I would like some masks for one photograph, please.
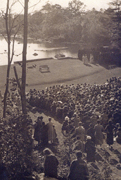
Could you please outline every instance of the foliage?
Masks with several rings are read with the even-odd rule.
[[[76,42],[80,43],[81,42],[86,44],[90,46],[95,46],[99,45],[100,46],[107,45],[112,44],[110,45],[116,44],[120,45],[120,36],[121,38],[120,29],[121,31],[120,23],[121,21],[120,0],[118,5],[116,0],[111,2],[111,6],[104,11],[105,10],[102,10],[98,11],[93,8],[91,11],[87,11],[86,12],[84,3],[83,3],[79,0],[71,0],[68,5],[68,7],[64,8],[57,4],[53,5],[48,2],[43,6],[40,10],[28,15],[29,23],[28,30],[30,38],[31,37],[36,39],[47,40],[62,42],[62,41],[67,42]],[[15,23],[15,24],[18,22],[22,22],[23,17],[19,15],[19,21],[17,17]],[[2,21],[1,20],[0,26],[3,30],[2,24]],[[19,32],[21,35],[22,31],[22,27]]]
[[[98,45],[100,46],[104,44],[106,45],[110,44],[111,37],[110,32],[108,21],[109,23],[110,19],[105,13],[101,12],[99,12],[93,9],[93,10],[86,13],[83,19],[83,24],[82,41],[89,45],[87,46],[92,46],[94,47]]]
[[[120,46],[121,42],[121,32],[120,34],[121,28],[121,2],[120,0],[116,1],[118,0],[112,0],[114,1],[110,2],[110,8],[107,9],[106,12],[111,19],[111,23],[110,28],[112,31],[112,42],[113,46],[119,47],[120,49],[121,45]]]
[[[70,7],[68,7],[72,14],[75,15],[80,15],[83,11],[85,7],[84,3],[79,0],[74,0],[70,1],[68,5]]]
[[[29,16],[29,31],[30,35],[34,36],[34,37],[48,40],[52,40],[62,42],[60,41],[76,42],[80,42],[85,43],[90,46],[94,46],[98,44],[99,46],[106,45],[110,44],[112,39],[113,33],[114,24],[112,24],[112,20],[110,15],[105,11],[101,10],[97,12],[94,8],[92,11],[83,11],[85,10],[85,6],[81,1],[75,0],[71,0],[67,8],[63,8],[59,5],[52,5],[48,3],[38,12],[35,12],[33,15]]]
[[[0,145],[1,143],[0,150],[2,159],[7,168],[10,178],[11,179],[16,179],[18,180],[22,178],[22,176],[26,175],[31,174],[33,166],[31,165],[33,164],[32,159],[32,122],[31,118],[27,115],[26,116],[22,115],[20,115],[16,117],[11,117],[7,119],[1,119],[0,122],[0,136],[1,134]]]

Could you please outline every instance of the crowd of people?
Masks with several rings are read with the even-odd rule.
[[[83,160],[83,155],[81,151],[77,151],[76,154],[77,159],[73,160],[70,166],[70,170],[68,174],[68,177],[65,179],[72,180],[87,180],[89,179],[89,175],[88,168],[86,163],[87,162]],[[58,168],[59,162],[57,158],[53,152],[48,148],[45,148],[43,151],[44,157],[45,155],[44,166],[44,177],[47,178],[51,178],[60,179],[62,178],[58,176]]]
[[[119,123],[120,123],[121,111],[121,78],[118,78],[114,77],[110,79],[105,83],[101,85],[96,85],[98,84],[92,85],[88,84],[66,85],[67,86],[62,85],[58,85],[47,88],[44,90],[40,91],[34,90],[36,89],[30,90],[30,91],[27,95],[27,100],[30,105],[38,107],[38,108],[46,110],[53,118],[64,120],[65,116],[72,118],[75,113],[78,120],[79,121],[84,122],[85,126],[87,126],[88,127],[91,122],[94,124],[97,122],[97,117],[101,118],[101,123],[105,126],[110,117],[112,117],[114,122],[114,124]]]
[[[108,122],[107,126],[105,128],[100,124],[100,120],[97,120],[97,122],[93,127],[91,123],[89,127],[87,130],[86,130],[81,122],[80,121],[78,127],[73,126],[74,128],[72,131],[71,126],[67,129],[67,132],[63,133],[65,137],[65,134],[67,135],[66,137],[69,137],[70,143],[71,154],[75,153],[77,158],[72,161],[70,165],[70,168],[67,179],[70,180],[89,180],[89,172],[88,168],[87,163],[96,161],[96,147],[100,148],[103,144],[103,143],[107,143],[111,149],[114,142],[114,137],[116,137],[116,139],[117,143],[121,144],[121,129],[120,124],[116,124],[116,127],[113,123],[111,119]],[[54,154],[49,148],[45,148],[43,152],[44,152],[45,156],[44,169],[44,173],[45,177],[51,177],[59,179],[58,174],[58,168],[59,162],[57,158]],[[65,120],[66,121],[70,122],[70,120],[66,115]],[[104,131],[106,134],[106,138],[104,138]]]
[[[38,108],[43,109],[50,113],[51,116],[58,120],[62,119],[62,132],[65,137],[70,138],[71,150],[72,152],[76,152],[77,159],[72,162],[70,166],[70,171],[68,175],[68,179],[72,180],[79,179],[89,179],[89,175],[87,166],[87,162],[95,162],[96,148],[102,146],[106,142],[110,149],[115,141],[121,145],[121,105],[121,78],[117,78],[113,77],[104,84],[102,85],[92,85],[86,84],[76,85],[65,85],[67,86],[60,85],[51,87],[41,91],[31,90],[27,95],[27,99],[31,106],[35,106]],[[57,179],[57,168],[59,163],[55,156],[51,150],[46,149],[46,158],[44,167],[45,171],[45,176],[56,177]],[[54,166],[52,172],[48,172],[47,168]],[[86,154],[86,158],[86,163],[83,158],[83,154]],[[55,162],[53,166],[52,163],[50,156],[52,156],[53,162]],[[47,136],[45,134],[44,138]],[[51,173],[53,172],[53,176]],[[50,158],[49,160],[46,159]]]
[[[111,79],[107,80],[107,82],[101,85],[96,84],[92,85],[84,83],[85,84],[69,85],[57,85],[44,89],[46,90],[38,91],[32,88],[26,95],[28,105],[32,105],[28,108],[37,107],[38,109],[47,111],[49,115],[57,120],[61,120],[62,124],[62,132],[65,137],[70,137],[71,141],[71,150],[75,152],[75,150],[79,152],[76,153],[77,159],[73,161],[70,167],[70,172],[68,176],[69,180],[75,180],[74,174],[77,175],[76,179],[85,176],[81,179],[88,179],[88,171],[87,166],[83,158],[83,153],[86,153],[86,158],[87,162],[95,162],[95,157],[96,147],[99,146],[99,147],[103,144],[105,139],[109,147],[114,143],[114,140],[121,145],[121,78],[112,77]],[[52,144],[56,141],[57,137],[55,129],[49,117],[47,125],[43,120],[43,116],[38,117],[37,121],[34,126],[35,130],[34,133],[34,140],[38,141],[38,145],[42,144],[44,147],[48,144]],[[45,176],[57,177],[57,168],[59,163],[57,159],[50,149],[47,149],[43,152],[46,156],[45,160],[44,167]],[[19,107],[20,97],[18,91],[13,91],[8,97],[9,101],[12,105],[16,106],[17,111],[19,111]],[[54,171],[52,168],[51,172],[47,172],[53,167],[50,166],[54,166]],[[12,113],[9,110],[8,113]],[[83,169],[82,173],[80,169]],[[50,156],[52,156],[52,161]]]

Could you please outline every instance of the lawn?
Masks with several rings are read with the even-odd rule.
[[[117,77],[121,76],[121,68],[117,67],[112,69],[107,69],[97,64],[98,65],[90,64],[84,65],[83,62],[77,59],[64,59],[60,60],[54,59],[48,59],[50,60],[31,61],[27,62],[27,66],[26,70],[27,74],[26,83],[27,83],[26,90],[27,92],[30,88],[35,89],[33,88],[40,90],[53,85],[60,84],[75,84],[82,83],[95,84],[93,83],[100,84],[105,83],[107,79],[108,79],[112,77]],[[0,69],[0,88],[2,92],[4,91],[6,74],[7,68],[6,66],[1,66]],[[13,65],[12,64],[11,69],[10,78],[16,77],[14,75],[13,66],[15,65],[17,70],[18,76],[21,77],[21,68],[20,64],[17,63]]]

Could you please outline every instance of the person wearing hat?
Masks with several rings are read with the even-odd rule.
[[[95,143],[96,145],[100,145],[100,147],[103,143],[103,132],[104,128],[103,127],[100,123],[100,120],[97,120],[97,124],[94,126],[95,134]]]
[[[43,151],[44,155],[45,155],[44,168],[44,176],[47,177],[57,178],[57,170],[59,162],[58,161],[56,157],[53,153],[49,148],[45,148]]]
[[[109,146],[113,144],[113,131],[115,127],[112,123],[112,120],[109,120],[108,124],[105,129],[105,130],[107,134],[107,140],[106,138],[107,142],[107,143]]]
[[[51,121],[51,117],[49,117],[48,121],[49,119],[49,123],[47,123],[48,135],[48,142],[49,144],[53,144],[56,137],[55,130],[52,122]]]
[[[86,139],[86,134],[85,129],[82,125],[82,122],[79,122],[79,126],[76,128],[75,129],[74,135],[72,136],[80,137],[80,139],[83,143]]]
[[[80,151],[79,150],[76,154],[77,159],[73,161],[70,167],[70,172],[68,178],[70,180],[87,180],[89,179],[89,175],[87,166],[86,162],[82,159],[82,152]]]
[[[91,136],[91,139],[94,143],[95,141],[95,134],[94,127],[92,123],[90,123],[89,128],[87,130],[87,135],[90,136]]]
[[[85,151],[87,154],[87,162],[95,162],[95,151],[96,153],[95,143],[92,141],[91,136],[87,136],[87,139],[85,145]]]
[[[69,118],[70,117],[66,116],[63,123],[62,128],[62,133],[63,135],[67,135],[69,132],[69,127],[68,129],[69,125]]]
[[[37,142],[38,140],[38,146],[40,144],[41,136],[41,132],[42,124],[43,116],[41,116],[37,118],[37,121],[35,125],[34,132],[34,138]]]

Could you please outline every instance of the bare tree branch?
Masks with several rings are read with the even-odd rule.
[[[40,0],[37,2],[37,3],[29,7],[29,9],[36,6],[37,5],[42,1]]]
[[[14,50],[15,40],[16,36],[20,29],[22,25],[23,24],[19,25],[18,29],[17,30],[14,35],[13,39],[12,52],[11,58],[10,62],[12,63],[13,58],[14,54]]]
[[[18,1],[19,0],[14,0],[9,9],[13,9],[12,8]]]
[[[24,5],[20,2],[20,0],[17,1],[21,4],[21,5],[24,9]]]
[[[10,30],[10,34],[12,30],[12,29],[17,26],[14,26],[14,23],[15,21],[20,15],[23,10],[15,17],[14,18],[11,25]],[[24,20],[20,21],[21,24],[22,21]]]
[[[8,20],[8,14],[9,4],[9,0],[7,2],[5,17],[5,21],[7,34],[7,41],[8,39],[9,33]]]

